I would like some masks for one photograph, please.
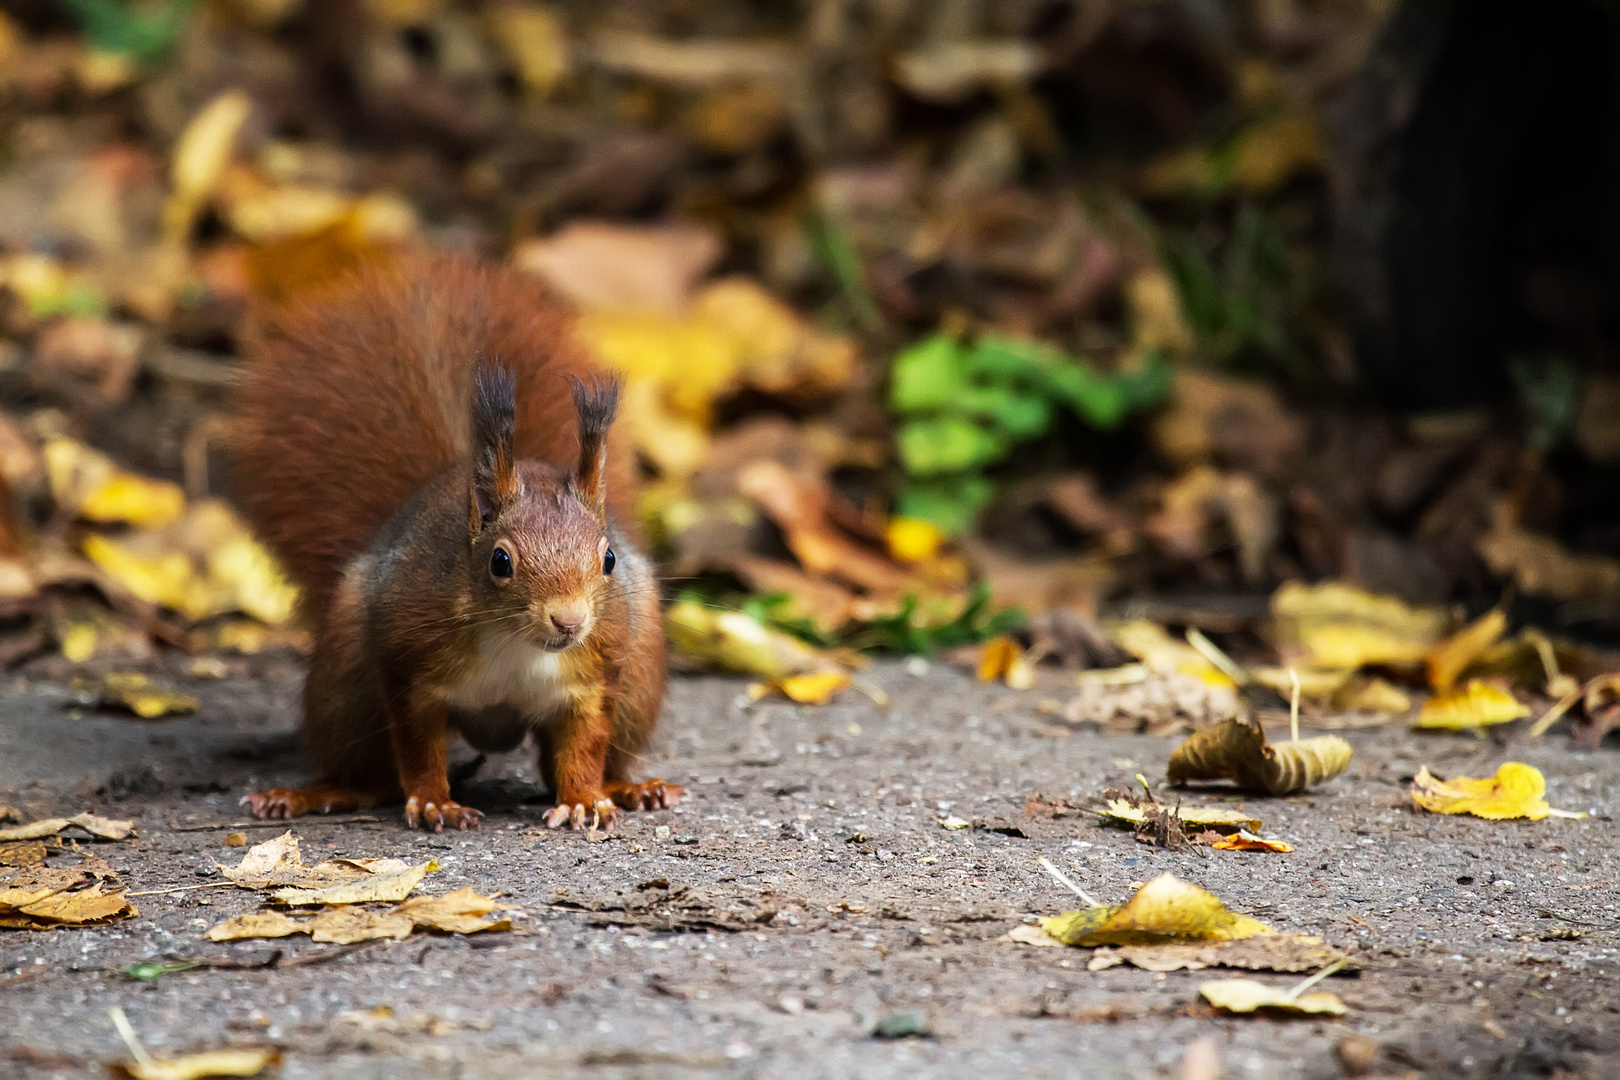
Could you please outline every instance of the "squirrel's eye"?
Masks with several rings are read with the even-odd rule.
[[[497,547],[492,553],[490,565],[490,572],[496,579],[509,579],[513,577],[514,571],[513,562],[509,553],[505,548]]]
[[[616,557],[611,549],[607,549],[604,554],[603,561],[603,571],[604,575],[611,575],[616,565]]]

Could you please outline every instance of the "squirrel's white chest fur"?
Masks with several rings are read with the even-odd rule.
[[[548,720],[566,706],[569,696],[563,675],[561,654],[506,635],[486,634],[481,638],[476,659],[465,680],[443,692],[444,699],[454,709],[472,713],[503,706],[516,711],[521,722],[528,726]]]

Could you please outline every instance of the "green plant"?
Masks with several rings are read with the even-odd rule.
[[[897,356],[891,373],[890,408],[902,420],[895,437],[907,484],[900,494],[898,513],[931,521],[953,535],[964,533],[994,494],[994,483],[984,473],[1004,460],[1016,446],[1046,435],[1064,408],[1100,431],[1114,429],[1132,412],[1152,406],[1164,398],[1172,379],[1168,363],[1155,352],[1137,372],[1104,375],[1085,362],[1042,343],[988,334],[969,342],[939,333],[912,346]]]
[[[89,44],[97,51],[126,54],[144,62],[156,59],[165,53],[179,35],[199,0],[165,0],[159,3],[137,3],[130,0],[58,0],[59,4],[77,17]]]
[[[981,580],[976,584],[968,601],[959,614],[944,623],[932,624],[922,615],[916,597],[908,595],[895,615],[879,618],[852,639],[851,644],[858,648],[910,655],[930,655],[944,649],[979,643],[1020,627],[1024,621],[1024,614],[1015,608],[991,610],[989,585]]]

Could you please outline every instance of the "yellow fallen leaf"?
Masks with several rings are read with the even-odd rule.
[[[1429,683],[1436,692],[1444,693],[1450,689],[1458,676],[1483,656],[1501,637],[1507,627],[1507,613],[1498,607],[1433,647],[1425,658]]]
[[[1386,680],[1376,677],[1354,676],[1332,692],[1328,699],[1330,706],[1335,709],[1347,712],[1361,712],[1387,714],[1401,714],[1409,712],[1412,707],[1411,697],[1403,691]]]
[[[1484,680],[1472,679],[1463,687],[1435,697],[1424,703],[1414,727],[1422,729],[1463,730],[1514,721],[1530,715],[1530,708],[1515,698],[1512,693]]]
[[[885,531],[890,556],[899,562],[909,564],[921,562],[934,558],[938,554],[946,539],[945,532],[932,522],[914,518],[896,517],[890,520]]]
[[[1015,689],[1029,689],[1034,683],[1035,674],[1033,666],[1017,643],[1009,637],[1001,635],[986,643],[983,647],[977,669],[977,677],[980,682],[1002,681],[1008,686]]]
[[[114,672],[86,684],[75,681],[76,688],[81,686],[85,694],[92,696],[98,704],[104,707],[123,707],[142,719],[156,719],[166,716],[194,713],[200,705],[194,696],[155,689],[144,674],[136,672]]]
[[[250,848],[239,865],[220,867],[223,875],[244,889],[276,889],[271,899],[289,905],[340,904],[403,900],[427,873],[439,868],[436,862],[412,865],[398,859],[339,859],[309,867],[302,863],[299,841],[290,831]]]
[[[1005,935],[1005,939],[1012,942],[1039,947],[1063,947],[1064,943],[1052,936],[1042,927],[1032,924],[1020,924],[1012,929]]]
[[[209,1077],[249,1077],[257,1075],[270,1065],[279,1060],[279,1054],[273,1049],[226,1049],[198,1053],[172,1059],[151,1058],[121,1066],[123,1072],[136,1080],[202,1080]]]
[[[1171,755],[1166,774],[1173,784],[1196,779],[1231,779],[1245,789],[1277,795],[1293,793],[1336,776],[1348,767],[1353,753],[1351,745],[1339,736],[1332,735],[1268,744],[1263,731],[1240,720],[1230,719],[1195,730]]]
[[[1295,995],[1290,991],[1268,986],[1255,980],[1238,978],[1212,981],[1201,984],[1199,988],[1200,995],[1214,1007],[1230,1012],[1251,1013],[1261,1009],[1300,1014],[1339,1016],[1347,1014],[1349,1010],[1336,995],[1324,992]]]
[[[267,911],[240,914],[217,924],[209,930],[206,936],[213,941],[227,941],[263,938],[278,938],[308,932],[308,920],[298,920],[283,912]]]
[[[843,671],[828,671],[824,672],[788,676],[765,683],[752,684],[749,688],[749,696],[757,700],[775,692],[799,704],[825,704],[851,684],[851,677]]]
[[[716,609],[694,601],[678,601],[666,610],[665,616],[670,648],[677,653],[723,670],[775,678],[836,670],[838,666],[816,650],[790,635],[766,627],[746,613]]]
[[[1261,838],[1252,834],[1245,829],[1239,831],[1214,842],[1211,846],[1215,849],[1245,851],[1261,851],[1286,853],[1294,851],[1290,844],[1280,841]]]
[[[0,841],[26,840],[56,835],[66,828],[73,826],[80,828],[97,838],[113,840],[121,840],[136,834],[133,821],[103,818],[89,813],[83,813],[70,818],[60,818],[46,819],[29,824],[0,830]]]
[[[1195,648],[1172,637],[1162,626],[1147,620],[1131,620],[1110,628],[1110,634],[1119,645],[1153,671],[1163,673],[1179,673],[1192,676],[1212,686],[1235,689],[1236,684]]]
[[[1258,666],[1248,669],[1256,682],[1277,692],[1286,699],[1293,693],[1294,678],[1298,679],[1301,699],[1311,701],[1325,701],[1346,686],[1353,676],[1353,669],[1335,668]]]
[[[470,888],[465,887],[440,897],[420,897],[405,901],[393,910],[397,914],[410,919],[418,927],[451,933],[464,934],[487,931],[506,931],[513,927],[509,918],[488,918],[493,910],[507,906],[497,904],[494,899],[482,896]]]
[[[969,820],[960,818],[953,815],[936,821],[938,825],[948,830],[957,831],[968,828],[973,824]]]
[[[1539,770],[1520,762],[1506,762],[1500,766],[1494,776],[1486,779],[1456,778],[1444,781],[1430,773],[1426,766],[1421,767],[1412,784],[1411,796],[1418,809],[1445,814],[1468,814],[1492,820],[1523,818],[1536,821],[1549,816],[1584,818],[1584,813],[1553,810],[1545,800],[1545,779]]]
[[[1083,946],[1141,944],[1155,944],[1178,940],[1236,940],[1273,932],[1255,919],[1231,913],[1212,893],[1165,873],[1142,887],[1130,901],[1119,907],[1105,905],[1042,919],[1040,925],[1050,934],[1068,945]]]
[[[525,88],[542,97],[547,96],[570,69],[570,60],[567,29],[557,12],[535,5],[497,7],[485,13],[493,37]]]
[[[1270,604],[1274,634],[1287,662],[1298,666],[1350,670],[1369,664],[1420,662],[1447,630],[1447,613],[1434,608],[1413,608],[1392,597],[1379,596],[1341,583],[1330,582],[1311,586],[1288,581],[1273,594]]]
[[[173,244],[184,239],[203,203],[217,188],[234,151],[236,137],[251,112],[251,100],[240,90],[228,90],[214,98],[193,117],[176,142],[171,164],[173,191],[165,211],[165,234]]]
[[[99,523],[117,523],[156,528],[171,524],[184,513],[186,504],[183,492],[176,484],[144,477],[120,469],[105,455],[71,439],[58,436],[47,440],[43,449],[51,495],[57,505],[82,518]]]
[[[1162,814],[1179,817],[1183,825],[1205,829],[1225,830],[1260,829],[1262,825],[1261,819],[1237,810],[1208,807],[1175,807],[1156,804],[1151,808]],[[1121,798],[1109,800],[1097,813],[1105,818],[1134,825],[1145,824],[1148,820],[1148,808],[1135,801]]]

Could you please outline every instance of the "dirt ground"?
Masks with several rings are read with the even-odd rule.
[[[1353,1035],[1377,1044],[1370,1075],[1475,1078],[1620,1076],[1618,858],[1610,837],[1620,783],[1620,753],[1573,753],[1559,733],[1531,744],[1410,733],[1398,725],[1347,732],[1357,752],[1349,773],[1305,797],[1244,802],[1294,853],[1166,852],[1085,818],[1033,819],[1023,809],[1029,792],[1084,798],[1161,772],[1174,740],[1056,729],[1034,707],[1049,692],[985,687],[940,663],[883,663],[867,679],[892,698],[887,710],[855,691],[824,708],[747,703],[740,680],[685,677],[672,684],[653,770],[690,787],[678,810],[630,817],[616,835],[600,841],[539,826],[546,805],[521,754],[489,760],[458,796],[489,812],[482,832],[454,835],[409,834],[393,812],[295,822],[307,862],[340,854],[438,860],[421,891],[438,894],[466,884],[521,907],[514,933],[335,946],[294,939],[215,945],[201,935],[217,920],[258,907],[258,896],[228,886],[135,897],[140,916],[106,928],[0,933],[0,1076],[104,1076],[105,1063],[128,1060],[107,1013],[120,1005],[149,1047],[166,1055],[236,1043],[277,1045],[283,1076],[1180,1077],[1189,1045],[1212,1038],[1229,1079],[1344,1076],[1334,1048]],[[152,723],[76,710],[66,686],[18,678],[0,700],[0,796],[30,816],[86,809],[138,821],[138,839],[95,846],[135,893],[221,881],[213,864],[241,859],[223,838],[243,822],[242,793],[301,776],[293,732],[298,668],[291,661],[193,687],[204,705],[194,717]],[[1316,932],[1353,953],[1356,969],[1327,983],[1353,1010],[1343,1021],[1221,1019],[1196,1002],[1206,972],[1088,971],[1086,950],[1021,946],[1000,938],[1027,917],[1076,905],[1036,861],[1045,854],[1103,902],[1123,902],[1137,883],[1169,870],[1278,928]],[[1552,806],[1593,811],[1589,819],[1499,823],[1415,814],[1405,790],[1420,763],[1442,774],[1482,775],[1511,757],[1544,770]],[[133,962],[168,956],[276,963],[258,968],[204,967],[141,984],[121,973]],[[916,1037],[875,1038],[877,1028],[923,1029]],[[255,822],[245,827],[254,843],[282,830]],[[976,822],[973,830],[942,829],[947,815]],[[1260,974],[1283,987],[1300,976]]]

